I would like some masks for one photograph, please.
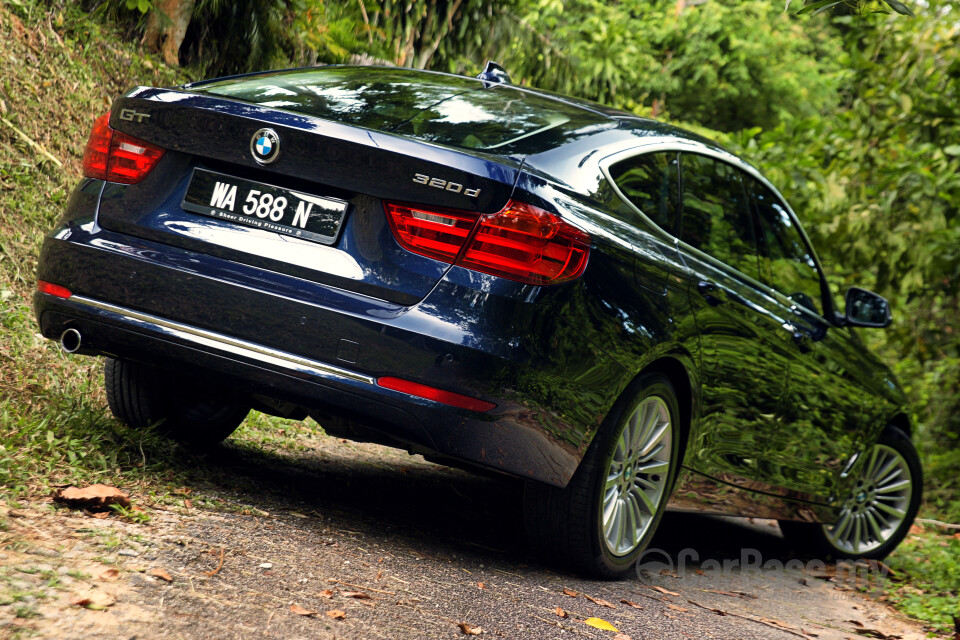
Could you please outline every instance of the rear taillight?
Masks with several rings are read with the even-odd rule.
[[[589,236],[551,213],[528,204],[512,201],[499,213],[481,216],[479,227],[466,249],[455,263],[460,266],[509,279],[532,284],[557,284],[575,279],[583,273],[589,253]]]
[[[96,120],[87,142],[83,158],[83,171],[85,176],[103,180],[107,180],[107,168],[112,130],[108,124],[110,113],[108,112]]]
[[[115,130],[109,126],[109,112],[96,120],[87,143],[83,158],[84,176],[125,184],[133,184],[142,180],[154,167],[163,155],[164,149]]]
[[[427,208],[385,202],[387,216],[394,234],[401,246],[415,253],[474,270],[525,283],[541,285],[562,283],[578,278],[586,268],[590,243],[589,236],[552,213],[522,202],[510,201],[502,210],[494,214],[480,215],[455,210]]]
[[[415,253],[446,262],[453,263],[478,219],[478,215],[467,212],[430,208],[425,208],[393,203],[385,203],[388,220],[396,238],[403,247]]]

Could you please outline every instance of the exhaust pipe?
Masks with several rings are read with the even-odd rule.
[[[80,350],[82,341],[82,335],[77,329],[69,328],[63,332],[60,338],[60,346],[63,351],[70,354],[78,352]]]

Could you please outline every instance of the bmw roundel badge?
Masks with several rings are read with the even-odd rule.
[[[251,152],[255,161],[261,164],[268,164],[273,162],[278,158],[280,150],[280,142],[279,137],[276,132],[268,128],[264,128],[257,131],[253,136],[251,140],[250,147]]]

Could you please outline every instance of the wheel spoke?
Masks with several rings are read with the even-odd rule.
[[[656,508],[657,506],[652,499],[648,496],[646,492],[638,488],[632,492],[639,498],[646,510],[648,514],[652,516],[656,513]]]
[[[869,510],[864,513],[864,517],[868,526],[868,530],[873,534],[875,541],[881,543],[886,540],[878,523],[873,514],[872,510]]]
[[[906,512],[883,502],[878,500],[873,505],[875,508],[886,513],[900,521],[906,516]]]
[[[876,490],[878,494],[886,494],[910,488],[912,484],[910,480],[905,479],[893,484],[879,487]]]
[[[636,464],[635,469],[636,473],[652,474],[661,473],[666,473],[669,468],[669,461],[651,460],[652,461]]]
[[[648,456],[653,449],[661,440],[670,428],[670,422],[665,422],[658,425],[650,437],[648,437],[638,455],[645,457]]]
[[[854,516],[854,534],[853,549],[855,553],[859,553],[861,543],[862,535],[862,518],[859,516]]]

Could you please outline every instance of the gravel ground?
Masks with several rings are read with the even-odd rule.
[[[196,493],[222,500],[217,510],[186,506],[152,510],[149,524],[136,524],[113,518],[100,519],[38,503],[5,512],[7,524],[0,560],[0,636],[80,638],[459,638],[479,629],[479,635],[504,638],[733,639],[925,637],[922,628],[856,591],[851,574],[815,563],[780,569],[791,557],[774,523],[668,513],[649,557],[662,563],[629,579],[613,582],[582,580],[531,559],[522,542],[520,484],[509,479],[482,477],[432,464],[395,450],[323,437],[303,441],[304,451],[272,453],[230,443],[206,459],[213,484],[196,488]],[[589,618],[605,620],[617,632],[588,626]]]

